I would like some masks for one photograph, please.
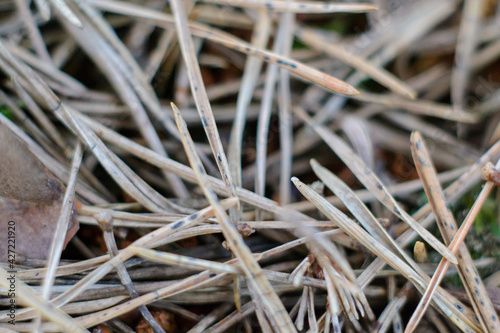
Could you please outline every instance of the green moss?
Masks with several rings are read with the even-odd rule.
[[[418,208],[428,203],[428,199],[426,194],[424,190],[422,189],[421,191],[417,192],[417,202]]]
[[[345,21],[347,20],[337,18],[326,23],[321,25],[320,27],[321,29],[335,32],[341,35],[343,35],[347,32],[348,28],[348,22]]]
[[[452,274],[448,276],[446,276],[443,280],[445,285],[452,285],[457,287],[464,288],[463,283],[458,273],[454,274]]]
[[[487,198],[477,216],[465,240],[467,246],[471,255],[474,260],[484,257],[492,257],[500,260],[500,228],[498,218],[498,209],[494,194]],[[473,188],[458,201],[450,206],[452,212],[459,227],[470,210],[482,188],[482,184]],[[429,202],[423,190],[416,194],[417,208]],[[428,248],[429,254],[429,262],[438,262],[442,257],[430,248]],[[428,230],[439,239],[441,239],[441,235],[439,230],[435,224]],[[417,209],[411,211],[412,215]],[[451,279],[450,283],[456,285]],[[414,242],[410,245],[413,249]]]
[[[473,259],[478,259],[482,257],[492,257],[500,259],[500,227],[498,221],[498,213],[496,201],[494,195],[490,195],[485,201],[476,217],[472,226],[465,240],[468,248]],[[457,223],[461,224],[470,210],[482,188],[482,184],[475,187],[456,204],[451,207],[457,219]]]
[[[292,49],[295,50],[308,49],[308,46],[303,43],[300,41],[296,39],[294,39],[293,42]]]
[[[14,115],[11,109],[3,105],[0,105],[0,113],[7,117],[8,119],[12,120]]]
[[[494,198],[491,194],[485,201],[481,209],[477,215],[473,225],[474,231],[479,235],[485,233],[492,233],[496,236],[500,237],[500,229],[498,223],[497,206]],[[457,206],[458,209],[463,209],[468,212],[474,203],[481,189],[481,186],[475,188],[470,194],[464,196]]]

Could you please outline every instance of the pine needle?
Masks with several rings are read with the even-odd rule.
[[[438,240],[428,231],[422,227],[410,216],[403,210],[390,194],[382,183],[374,173],[369,168],[347,145],[342,139],[322,126],[317,126],[313,125],[309,117],[302,111],[295,107],[294,111],[315,130],[332,149],[344,162],[358,178],[377,198],[385,206],[405,222],[433,247],[437,251],[453,263],[457,262],[455,256]]]
[[[295,332],[296,330],[291,321],[284,307],[268,281],[263,275],[260,267],[252,256],[250,251],[243,241],[240,235],[219,203],[216,194],[209,186],[208,178],[199,158],[195,151],[193,143],[184,121],[177,107],[172,102],[172,106],[183,144],[193,169],[208,201],[214,209],[218,220],[222,227],[226,240],[230,246],[231,250],[240,261],[243,269],[248,280],[256,291],[263,303],[263,307],[266,311],[267,316],[276,324],[275,329],[281,332]]]
[[[424,184],[424,188],[429,199],[430,204],[436,217],[437,223],[446,242],[453,250],[458,251],[458,263],[461,277],[464,285],[468,291],[473,305],[484,329],[488,332],[493,332],[499,329],[497,317],[485,288],[475,268],[470,255],[464,244],[460,244],[452,248],[450,242],[455,242],[457,231],[457,225],[453,216],[448,208],[441,188],[436,179],[436,174],[423,140],[418,132],[412,133],[412,151],[417,169]],[[428,305],[433,292],[432,288],[438,285],[445,272],[447,267],[440,264],[427,290],[409,322],[405,331],[411,333],[415,329],[422,317]],[[467,234],[467,226],[464,221],[464,226],[459,229],[463,233]],[[473,217],[468,217],[469,220],[473,220]]]

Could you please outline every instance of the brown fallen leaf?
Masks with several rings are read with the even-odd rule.
[[[0,224],[2,228],[0,232],[0,263],[9,260],[21,261],[26,258],[33,259],[46,259],[59,216],[64,195],[64,187],[62,183],[47,171],[41,162],[35,157],[24,143],[11,131],[5,125],[0,125],[0,186]],[[65,240],[65,246],[78,230],[78,225],[76,217],[76,209],[73,205],[73,211],[68,226],[68,230]]]
[[[98,325],[97,327],[93,329],[92,333],[112,333],[112,331],[111,331],[105,326],[101,324],[102,325]]]
[[[151,311],[154,318],[163,329],[167,333],[172,333],[177,332],[177,326],[175,322],[174,315],[171,313],[164,310],[159,310],[155,311]],[[143,317],[136,327],[136,331],[139,333],[153,333],[153,329],[149,325]]]

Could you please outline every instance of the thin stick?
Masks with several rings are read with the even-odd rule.
[[[487,2],[483,0],[465,0],[464,4],[456,48],[455,59],[454,66],[452,72],[450,92],[453,106],[457,109],[462,109],[465,105],[465,101],[469,80],[471,74],[472,60],[473,55],[479,41],[477,36],[485,6]]]
[[[62,84],[66,85],[72,90],[76,93],[85,93],[88,89],[84,85],[74,78],[61,70],[54,66],[47,66],[45,62],[38,58],[30,52],[19,46],[12,43],[7,42],[6,44],[9,49],[13,54],[17,56],[23,61],[27,64],[32,67],[51,78]]]
[[[84,3],[80,4],[93,24],[82,16],[82,21],[86,23],[83,29],[78,28],[73,25],[66,23],[65,26],[83,49],[87,53],[106,76],[111,84],[125,104],[129,107],[131,114],[137,125],[137,126],[151,148],[162,155],[168,156],[149,117],[140,101],[145,100],[152,101],[148,104],[153,111],[157,111],[155,114],[161,113],[159,106],[155,109],[152,94],[148,94],[148,89],[143,87],[144,83],[140,78],[141,73],[132,70],[139,65],[133,65],[133,61],[126,62],[128,52],[117,53],[115,50],[121,51],[124,47],[120,47],[121,43],[113,42],[114,38],[109,38],[105,39],[105,36],[114,35],[103,22],[103,19],[99,20],[99,15],[95,13]],[[188,197],[188,192],[183,183],[174,175],[167,173],[164,175],[172,185],[173,191],[180,197]],[[168,121],[163,121],[165,127],[168,129]],[[94,29],[95,24],[101,30]],[[171,132],[174,125],[170,124]],[[165,117],[161,117],[156,116],[161,120]]]
[[[134,254],[146,259],[156,262],[172,265],[179,265],[183,267],[201,270],[208,270],[218,272],[222,272],[234,274],[241,274],[242,270],[232,265],[206,260],[193,258],[171,253],[162,252],[131,246],[129,248]]]
[[[241,170],[242,141],[247,115],[247,108],[249,107],[261,70],[263,61],[257,58],[249,57],[246,62],[238,96],[236,106],[236,113],[233,122],[228,150],[229,162],[236,186],[242,187]],[[271,19],[266,10],[260,10],[258,19],[252,39],[252,44],[264,49],[268,42],[271,29]]]
[[[423,185],[421,181],[417,179],[418,180],[412,180],[387,186],[387,190],[395,197],[401,196],[421,190]],[[463,174],[467,167],[462,167],[452,170],[443,172],[438,175],[440,183],[445,183],[456,179]],[[365,190],[357,190],[353,192],[357,199],[364,203],[368,203],[377,200],[375,196],[368,190],[364,189]],[[301,201],[284,206],[299,211],[306,211],[316,208],[309,201]],[[342,202],[336,195],[324,197],[332,204],[338,206],[342,204]]]
[[[149,162],[151,164],[175,173],[185,180],[195,183],[196,178],[192,169],[171,159],[163,157],[127,138],[80,114],[75,114],[92,128],[107,141],[125,149],[134,155]],[[241,188],[237,188],[237,193],[240,200],[265,210],[284,216],[292,216],[298,220],[315,220],[306,215],[290,209],[286,209],[280,206],[275,202],[263,196],[260,196],[251,191]],[[216,192],[220,194],[226,194],[225,186],[222,180],[209,176],[209,182]]]
[[[377,321],[382,324],[376,331],[376,333],[385,333],[393,321],[393,320],[400,310],[408,300],[412,285],[408,281],[401,289],[396,297],[392,298],[380,315]]]
[[[274,97],[278,68],[276,65],[271,64],[267,66],[265,78],[264,91],[261,103],[257,125],[256,152],[256,163],[255,193],[262,196],[265,196],[266,173],[266,160],[268,141],[268,136],[272,107],[274,101]],[[273,52],[278,54],[283,52],[283,41],[285,40],[284,35],[286,34],[285,25],[285,19],[281,15],[276,38],[273,45]],[[256,218],[260,219],[261,211],[256,211]]]
[[[96,157],[103,166],[109,173],[130,195],[150,209],[155,212],[168,212],[167,207],[171,207],[175,210],[177,206],[166,199],[149,186],[141,179],[121,160],[116,157],[104,144],[93,131],[89,129],[87,125],[76,119],[73,115],[74,111],[65,107],[62,103],[62,109],[56,113],[77,136],[89,146]]]
[[[49,118],[40,108],[24,89],[17,79],[14,76],[13,80],[14,86],[18,94],[25,103],[27,108],[35,119],[39,122],[40,126],[44,129],[46,135],[51,138],[53,142],[55,142],[60,149],[63,150],[67,147],[64,139],[54,124],[50,120]]]
[[[73,25],[79,28],[83,28],[83,25],[79,18],[73,12],[64,1],[65,0],[47,0],[52,3],[53,6],[56,10],[62,16],[69,22]]]
[[[228,149],[229,163],[230,168],[235,181],[235,186],[242,187],[242,172],[241,168],[242,144],[245,125],[247,118],[247,110],[250,104],[262,67],[263,61],[254,57],[248,57],[246,61],[243,75],[237,100],[235,117],[233,121]],[[271,26],[271,18],[266,9],[261,9],[259,12],[258,20],[252,36],[252,43],[260,48],[265,48],[270,36]],[[236,275],[233,283],[234,297],[237,309],[241,309],[240,284],[240,279]],[[240,209],[232,210],[231,217],[234,223],[241,220],[242,210],[241,206]]]
[[[409,258],[402,248],[398,245],[381,225],[379,221],[375,218],[368,208],[360,201],[351,189],[336,176],[320,165],[314,158],[311,163],[314,172],[335,195],[339,197],[349,210],[373,237],[390,249],[395,253],[397,253],[409,263]]]
[[[29,3],[21,0],[16,0],[15,2],[18,9],[20,13],[23,18],[23,22],[26,26],[29,33],[29,37],[32,45],[34,48],[37,55],[42,59],[43,59],[47,66],[52,66],[52,61],[48,52],[40,31],[36,24],[33,16],[30,11]]]
[[[48,21],[50,18],[50,7],[48,4],[47,0],[35,0],[36,7],[37,7],[40,13],[41,18],[45,21]]]
[[[232,308],[232,304],[223,304],[212,311],[208,314],[186,333],[200,333],[205,332],[206,329],[222,315],[226,313]]]
[[[383,95],[366,92],[362,92],[361,94],[351,97],[361,101],[378,104],[385,106],[404,110],[419,115],[423,115],[446,119],[464,123],[475,123],[478,121],[478,117],[461,109],[454,109],[450,106],[424,100],[414,100],[406,99],[393,95]]]
[[[75,149],[70,177],[68,184],[61,206],[61,211],[52,240],[48,256],[47,271],[43,282],[42,293],[42,297],[47,300],[50,300],[51,292],[54,283],[56,271],[60,259],[67,233],[69,221],[71,219],[74,200],[74,189],[78,172],[82,159],[83,153],[81,144],[78,142]],[[39,332],[41,323],[42,321],[40,316],[34,320],[35,332]]]
[[[291,109],[292,101],[290,82],[290,74],[285,68],[280,68],[279,72],[280,78],[278,87],[279,89],[279,124],[280,146],[281,157],[280,170],[280,180],[279,184],[280,202],[283,205],[290,203],[291,199],[291,184],[290,179],[292,175],[292,156],[293,134],[293,122]],[[292,12],[286,12],[281,15],[283,15],[285,35],[283,37],[283,55],[289,57],[291,52],[293,39],[293,32],[296,20]],[[289,6],[293,1],[287,0]]]

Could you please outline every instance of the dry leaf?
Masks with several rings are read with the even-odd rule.
[[[171,333],[176,332],[176,325],[173,314],[169,312],[162,310],[159,311],[152,311],[152,315],[157,322],[163,329],[167,333]],[[144,318],[137,324],[136,331],[139,333],[153,333],[153,331]]]
[[[14,244],[16,248],[9,249],[15,252],[15,260],[21,260],[25,258],[36,259],[46,259],[47,252],[49,251],[52,238],[60,214],[62,201],[64,196],[64,185],[47,171],[41,162],[35,157],[24,143],[12,132],[6,126],[0,125],[0,173],[0,212],[2,228],[0,244]],[[78,224],[76,218],[76,210],[74,206],[65,241],[65,246],[78,230]],[[5,246],[0,247],[0,261],[6,262],[9,248]],[[15,227],[8,230],[15,232],[15,236],[11,233],[10,243],[8,241],[8,234],[7,225]]]
[[[97,327],[93,329],[92,333],[112,333],[106,326],[102,325],[98,325]]]

